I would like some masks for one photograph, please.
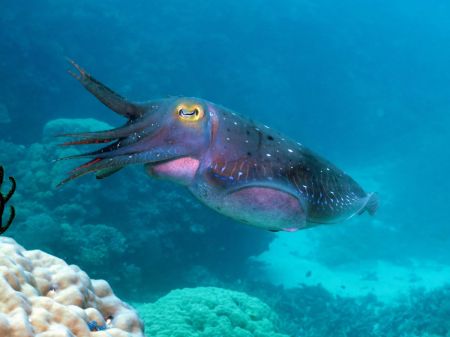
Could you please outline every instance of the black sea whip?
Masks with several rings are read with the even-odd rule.
[[[11,182],[11,188],[4,196],[1,192],[1,187],[3,183],[4,175],[4,170],[2,166],[0,166],[0,235],[4,233],[8,230],[12,223],[15,217],[15,208],[12,206],[10,206],[10,214],[5,224],[3,224],[3,214],[5,210],[5,206],[10,199],[14,193],[16,188],[16,183],[14,177],[9,177],[9,181]]]

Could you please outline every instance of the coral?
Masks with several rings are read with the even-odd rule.
[[[277,316],[265,303],[244,293],[213,287],[199,287],[174,290],[154,303],[137,306],[138,310],[145,323],[145,329],[148,336],[161,337],[259,337],[285,337],[287,336],[277,332],[276,326]]]
[[[356,337],[360,336],[371,337],[450,337],[450,285],[427,291],[420,289],[413,290],[403,297],[384,302],[372,295],[354,297],[334,295],[320,285],[314,286],[301,286],[297,288],[287,289],[260,282],[245,282],[233,287],[252,296],[256,296],[264,301],[274,310],[278,313],[280,320],[280,328],[290,336],[301,337]]]
[[[406,331],[413,336],[427,336],[431,337],[436,336],[450,336],[450,322],[448,318],[450,317],[450,285],[428,291],[422,289],[417,289],[412,291],[406,296],[399,298],[396,303],[384,311],[382,317],[383,324],[380,324],[384,334],[390,330],[393,336],[399,336]]]
[[[69,266],[62,260],[38,250],[27,251],[10,238],[2,237],[0,241],[0,336],[5,337],[74,337],[143,337],[143,329],[142,324],[134,310],[115,296],[107,282],[100,280],[90,280],[87,274],[74,265]]]
[[[10,206],[10,214],[5,224],[3,224],[3,215],[5,208],[6,204],[10,199],[14,193],[16,188],[16,183],[14,178],[13,177],[9,177],[9,179],[11,183],[11,187],[9,191],[4,195],[1,193],[1,187],[3,183],[4,175],[4,170],[2,166],[0,166],[0,234],[2,234],[6,232],[11,225],[15,217],[15,208],[12,206]]]
[[[127,249],[126,239],[122,233],[113,227],[102,224],[89,225],[89,224],[77,227],[73,227],[66,223],[61,225],[61,230],[66,246],[66,251],[76,251],[78,248],[78,255],[73,257],[74,263],[79,263],[92,270],[96,270],[105,265],[113,265],[116,258],[125,253]]]

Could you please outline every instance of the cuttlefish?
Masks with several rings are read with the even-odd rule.
[[[61,184],[90,173],[95,173],[98,179],[105,178],[131,164],[143,164],[147,173],[153,177],[168,179],[185,186],[203,203],[220,213],[241,222],[272,231],[293,231],[319,225],[339,222],[366,212],[373,215],[377,208],[378,202],[376,193],[367,193],[348,175],[331,163],[300,144],[278,133],[267,126],[259,124],[220,105],[196,97],[172,97],[140,103],[130,101],[117,94],[94,78],[74,62],[70,61],[77,71],[71,73],[83,86],[106,106],[127,119],[126,125],[110,130],[63,135],[76,139],[62,145],[106,144],[98,150],[65,158],[91,158],[88,162],[76,168]]]

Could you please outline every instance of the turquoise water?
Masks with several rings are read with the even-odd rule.
[[[128,300],[149,302],[176,288],[214,285],[244,291],[263,299],[279,313],[286,334],[297,336],[345,336],[417,336],[449,334],[450,227],[447,218],[448,203],[450,78],[450,4],[443,1],[278,1],[132,1],[45,1],[34,4],[24,1],[0,2],[0,163],[19,183],[14,200],[18,218],[8,233],[28,249],[40,248],[81,266],[93,277],[108,279],[117,293]],[[370,191],[378,191],[381,205],[375,217],[364,215],[348,222],[294,233],[275,234],[238,224],[200,205],[186,190],[169,182],[151,180],[140,167],[129,168],[103,181],[88,176],[57,190],[55,186],[75,164],[52,162],[69,151],[56,146],[55,134],[70,131],[97,130],[120,125],[124,121],[95,100],[68,75],[66,57],[73,58],[96,77],[126,97],[139,100],[178,95],[198,96],[216,102],[264,123],[305,144],[345,170]]]

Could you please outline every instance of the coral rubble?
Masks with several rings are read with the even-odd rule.
[[[69,266],[62,260],[39,250],[27,251],[10,238],[0,237],[0,336],[5,337],[102,337],[143,337],[143,326],[134,310],[115,296],[107,282],[102,280],[90,280],[87,274],[74,265]]]

